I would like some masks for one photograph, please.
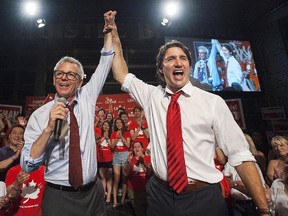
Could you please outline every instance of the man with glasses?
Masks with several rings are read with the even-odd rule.
[[[82,87],[84,75],[83,67],[79,61],[71,57],[65,57],[61,58],[54,68],[53,81],[56,91],[55,99],[44,105],[34,112],[30,118],[25,135],[25,145],[21,159],[21,164],[24,171],[29,173],[37,169],[44,163],[46,166],[45,179],[47,183],[43,199],[43,216],[74,215],[106,215],[104,200],[104,194],[101,182],[97,181],[97,167],[96,148],[94,132],[94,118],[96,102],[109,72],[112,64],[114,53],[112,47],[111,27],[108,23],[114,23],[116,11],[110,11],[104,14],[105,23],[104,32],[104,47],[101,52],[101,56],[99,64],[95,72],[88,83]],[[60,119],[62,128],[59,138],[55,139],[55,132],[53,133],[55,126]],[[75,158],[79,159],[75,164]]]

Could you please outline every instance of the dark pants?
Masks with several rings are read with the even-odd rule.
[[[167,188],[161,184],[152,176],[149,180],[146,186],[148,202],[147,215],[150,216],[189,216],[193,215],[198,216],[228,216],[227,207],[221,193],[221,189],[219,184],[213,184],[197,189],[194,191],[185,191],[178,195],[173,191],[171,189]]]
[[[95,185],[88,191],[82,192],[71,192],[58,190],[53,188],[48,185],[46,186],[43,199],[43,205],[42,215],[45,216],[102,216],[106,216],[106,212],[104,200],[104,194],[103,187],[100,181],[96,181]]]
[[[233,205],[233,210],[234,216],[259,216],[259,214],[257,212],[256,207],[252,200],[240,201],[234,200]]]

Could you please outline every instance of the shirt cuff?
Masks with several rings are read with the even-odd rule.
[[[32,170],[33,171],[37,169],[42,165],[43,165],[44,155],[43,153],[39,158],[33,159],[32,157],[31,159],[30,152],[24,152],[22,153],[24,158],[23,159],[23,166],[22,166],[25,172],[29,172],[29,174]],[[28,155],[29,153],[29,157]]]
[[[111,48],[113,49],[108,51],[103,48],[102,47],[101,54],[102,56],[106,56],[113,55],[115,53],[113,48]]]
[[[241,164],[246,161],[256,162],[255,158],[254,157],[250,151],[249,149],[248,149],[244,151],[236,154],[234,155],[230,155],[229,160],[229,164],[233,167],[237,166]]]

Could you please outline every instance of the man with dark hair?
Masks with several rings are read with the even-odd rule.
[[[129,116],[127,112],[125,111],[119,113],[119,118],[123,119],[123,120],[125,124],[126,130],[127,130],[130,123],[129,118]]]
[[[134,75],[129,73],[121,49],[115,49],[115,55],[112,68],[115,78],[122,86],[122,90],[127,92],[143,107],[150,130],[151,161],[154,172],[146,186],[148,197],[148,206],[147,215],[162,215],[185,216],[192,215],[221,216],[228,215],[227,208],[221,193],[219,183],[223,177],[222,173],[216,169],[213,159],[215,152],[215,147],[218,145],[229,159],[229,164],[236,169],[258,207],[261,215],[269,215],[269,210],[263,187],[255,165],[255,160],[250,151],[244,136],[223,99],[218,96],[194,87],[189,81],[189,76],[191,61],[190,52],[183,44],[174,40],[167,43],[160,48],[156,63],[158,75],[166,81],[166,87],[148,85]],[[114,43],[121,43],[117,36],[117,31],[112,31]]]
[[[224,79],[224,88],[228,88],[228,91],[231,87],[235,91],[243,91],[243,86],[242,86],[244,75],[243,75],[241,67],[239,63],[233,55],[233,49],[231,45],[229,44],[220,44],[218,40],[214,39],[212,40],[216,45],[216,47],[218,51],[224,60],[225,62],[225,69],[223,77]]]
[[[10,168],[20,163],[20,155],[22,148],[24,144],[24,138],[23,140],[25,128],[20,125],[16,125],[12,127],[8,136],[8,145],[1,148],[0,149],[0,181],[5,181],[5,178],[7,173],[9,169]]]

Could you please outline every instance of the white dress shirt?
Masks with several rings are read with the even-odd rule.
[[[184,156],[186,164],[186,169],[189,181],[195,179],[211,183],[219,182],[223,177],[222,173],[216,169],[213,159],[215,152],[215,146],[218,145],[229,158],[229,163],[233,166],[239,165],[244,161],[255,161],[251,153],[243,133],[235,121],[230,111],[225,102],[221,97],[199,89],[195,87],[189,82],[181,89],[184,93],[179,97],[178,102],[180,106],[181,114],[184,152]],[[164,89],[160,86],[156,87],[145,83],[137,78],[132,74],[128,74],[122,86],[122,90],[129,92],[131,97],[143,107],[150,131],[151,162],[156,175],[162,179],[167,181],[167,163],[166,140],[167,136],[166,123],[166,116],[171,97],[165,92],[172,93],[168,88]]]
[[[242,83],[242,77],[243,75],[241,67],[239,63],[235,58],[234,56],[230,56],[228,60],[226,58],[224,58],[225,64],[227,64],[227,60],[229,62],[228,65],[227,69],[227,74],[228,84],[230,88],[232,85],[232,83],[238,83],[240,86]]]
[[[70,186],[69,181],[69,145],[70,131],[67,125],[69,125],[69,115],[62,129],[60,138],[60,142],[54,140],[53,133],[51,136],[44,152],[39,158],[35,159],[30,157],[30,153],[32,145],[36,141],[48,124],[50,111],[59,97],[56,95],[55,100],[44,105],[35,111],[31,116],[24,134],[25,144],[22,150],[21,158],[20,162],[23,170],[29,173],[39,168],[44,162],[47,167],[45,174],[45,180],[58,185]],[[97,99],[105,82],[107,76],[111,68],[113,57],[113,51],[105,51],[103,48],[101,52],[102,55],[98,66],[88,83],[77,91],[75,99],[77,103],[74,108],[74,112],[79,126],[81,158],[82,162],[83,184],[87,184],[88,183],[96,178],[97,170],[96,145],[94,131],[94,118]]]

